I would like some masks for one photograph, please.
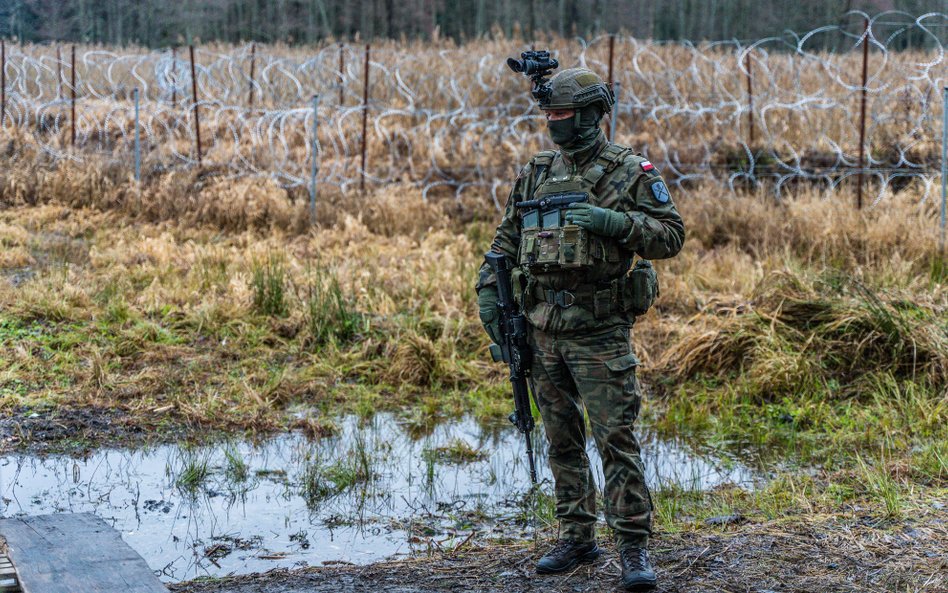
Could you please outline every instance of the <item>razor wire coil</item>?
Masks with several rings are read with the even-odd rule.
[[[389,41],[371,52],[369,102],[363,106],[363,57],[361,45],[330,45],[313,49],[264,46],[195,48],[194,82],[185,52],[90,49],[76,51],[76,68],[49,46],[7,46],[5,128],[26,138],[7,154],[12,161],[36,152],[51,163],[95,157],[128,163],[135,136],[133,89],[139,89],[144,173],[197,166],[195,112],[200,109],[203,162],[229,176],[270,177],[284,187],[307,186],[312,158],[312,95],[320,95],[318,140],[319,182],[350,190],[364,176],[372,184],[410,183],[421,188],[423,197],[447,187],[457,196],[474,188],[488,194],[499,208],[504,201],[500,192],[534,151],[549,146],[541,115],[530,96],[527,81],[506,70],[504,59],[525,49],[525,43],[509,41],[484,42],[484,54],[467,47],[401,46]],[[945,56],[948,13],[930,13],[916,17],[893,11],[871,16],[853,11],[845,23],[753,41],[665,42],[617,36],[613,79],[622,85],[621,102],[615,107],[619,141],[644,153],[674,186],[711,182],[735,189],[770,182],[778,194],[795,182],[816,183],[832,190],[861,174],[875,180],[876,200],[911,181],[921,181],[926,199],[935,192],[942,87],[948,85],[948,61]],[[589,39],[555,39],[549,44],[564,66],[583,65],[606,75],[608,36]],[[865,164],[858,165],[861,44],[870,47]],[[361,119],[365,109],[369,113],[367,171],[360,169]],[[908,35],[925,39],[924,50],[899,50]],[[752,142],[747,131],[752,120],[756,134]],[[75,125],[75,147],[69,141]]]

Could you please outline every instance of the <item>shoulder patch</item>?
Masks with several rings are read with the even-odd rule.
[[[668,190],[663,181],[658,181],[649,186],[656,200],[660,203],[667,203],[670,199],[670,194]]]
[[[650,161],[646,160],[640,163],[640,165],[641,169],[645,172],[649,172],[654,170],[655,168],[653,164]]]

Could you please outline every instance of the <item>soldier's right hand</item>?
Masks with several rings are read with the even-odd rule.
[[[498,294],[497,289],[493,286],[484,286],[478,293],[479,317],[486,331],[494,343],[500,344],[501,340],[500,321],[500,314],[497,306],[498,300]]]

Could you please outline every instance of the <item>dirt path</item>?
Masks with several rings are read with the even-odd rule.
[[[802,593],[907,591],[933,593],[948,593],[948,511],[936,510],[910,521],[880,523],[866,518],[821,517],[787,524],[775,523],[747,524],[718,531],[664,535],[655,539],[653,550],[663,593],[694,593],[714,591],[772,593],[798,592]],[[425,593],[453,591],[517,593],[539,591],[585,592],[614,590],[619,569],[614,551],[610,548],[597,564],[581,567],[565,577],[539,577],[531,570],[538,553],[530,546],[472,549],[453,555],[363,566],[336,566],[293,571],[280,571],[203,583],[184,583],[171,587],[176,593],[287,593],[356,592]]]

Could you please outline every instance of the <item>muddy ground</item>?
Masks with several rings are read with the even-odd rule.
[[[76,454],[102,447],[134,447],[165,442],[190,441],[209,441],[225,433],[176,419],[156,417],[151,422],[122,410],[93,406],[83,407],[61,407],[51,410],[38,411],[19,409],[0,415],[0,454],[16,451],[39,455],[55,453],[67,453]]]
[[[948,511],[938,502],[930,510],[911,520],[883,521],[857,515],[814,517],[792,523],[772,522],[701,528],[696,533],[660,534],[651,545],[660,580],[659,591],[671,593],[732,592],[776,593],[871,592],[905,591],[935,593],[948,592]],[[618,561],[611,547],[597,563],[581,567],[564,576],[539,576],[533,573],[534,560],[543,552],[530,545],[507,547],[485,547],[425,558],[361,566],[331,566],[293,571],[279,571],[202,583],[194,582],[170,586],[176,593],[282,593],[357,592],[422,593],[453,591],[521,593],[537,591],[579,592],[615,590],[619,572]]]

